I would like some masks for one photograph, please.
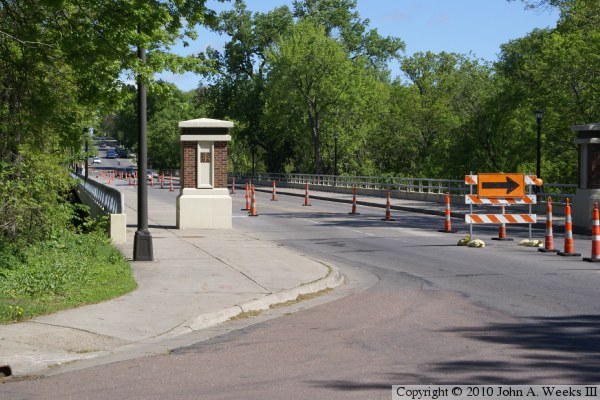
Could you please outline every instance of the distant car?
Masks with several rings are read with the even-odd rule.
[[[95,164],[99,164],[103,161],[100,160],[102,159],[98,157],[94,157],[93,162]]]
[[[149,181],[152,177],[157,178],[158,178],[159,175],[158,175],[157,171],[156,171],[152,169],[147,169],[147,178]]]
[[[108,150],[107,151],[106,156],[108,159],[112,159],[117,158],[117,154],[115,150],[114,149],[110,149]]]

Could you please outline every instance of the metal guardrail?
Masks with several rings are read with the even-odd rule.
[[[124,195],[116,189],[105,185],[88,178],[87,183],[82,175],[70,175],[78,180],[78,186],[88,193],[101,207],[107,214],[121,214],[125,213],[125,204]]]
[[[302,174],[270,173],[255,173],[253,180],[260,181],[272,181],[311,185],[327,187],[358,188],[380,190],[394,190],[408,192],[435,194],[446,194],[463,195],[468,194],[470,190],[463,180],[419,178],[391,177],[363,176],[345,176]],[[540,201],[544,201],[549,197],[563,199],[574,195],[577,185],[573,184],[544,183],[541,192],[537,194]],[[252,173],[236,172],[228,175],[240,181],[252,179]]]

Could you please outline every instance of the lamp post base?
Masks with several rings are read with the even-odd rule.
[[[135,261],[154,261],[153,253],[152,235],[149,231],[139,230],[135,232],[134,240],[133,259]]]

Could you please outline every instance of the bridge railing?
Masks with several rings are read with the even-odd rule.
[[[78,186],[87,192],[105,212],[107,214],[121,214],[125,213],[125,207],[124,194],[112,187],[107,186],[91,179],[85,180],[83,176],[79,175],[76,176],[72,174],[78,181]]]
[[[464,180],[440,179],[405,177],[365,176],[346,176],[276,173],[254,173],[254,181],[271,181],[310,185],[328,187],[355,188],[382,190],[394,190],[406,192],[433,194],[442,194],[449,193],[455,195],[464,195],[470,192],[469,186],[465,184]],[[577,185],[571,184],[545,183],[538,194],[539,201],[545,201],[550,195],[555,199],[563,199],[574,195]],[[239,182],[252,178],[252,173],[236,172],[228,174]]]
[[[115,188],[104,185],[92,179],[85,180],[83,176],[71,173],[71,176],[78,180],[78,193],[82,202],[90,207],[90,214],[95,217],[101,214],[109,217],[109,234],[112,240],[118,244],[122,244],[126,242],[127,231],[126,226],[126,218],[124,194]]]

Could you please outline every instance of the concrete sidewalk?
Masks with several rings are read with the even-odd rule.
[[[271,305],[295,299],[300,294],[311,293],[341,284],[343,279],[338,269],[266,242],[252,238],[236,230],[175,230],[175,202],[162,202],[151,197],[149,201],[150,218],[149,223],[152,235],[155,262],[131,262],[139,288],[131,293],[107,302],[82,307],[9,325],[0,325],[0,367],[9,366],[15,376],[43,373],[49,366],[65,364],[77,360],[101,357],[164,340],[219,324],[244,311],[266,309]],[[137,215],[137,200],[135,191],[130,186],[118,187],[125,192],[128,224],[126,245],[121,247],[125,255],[131,258]]]

